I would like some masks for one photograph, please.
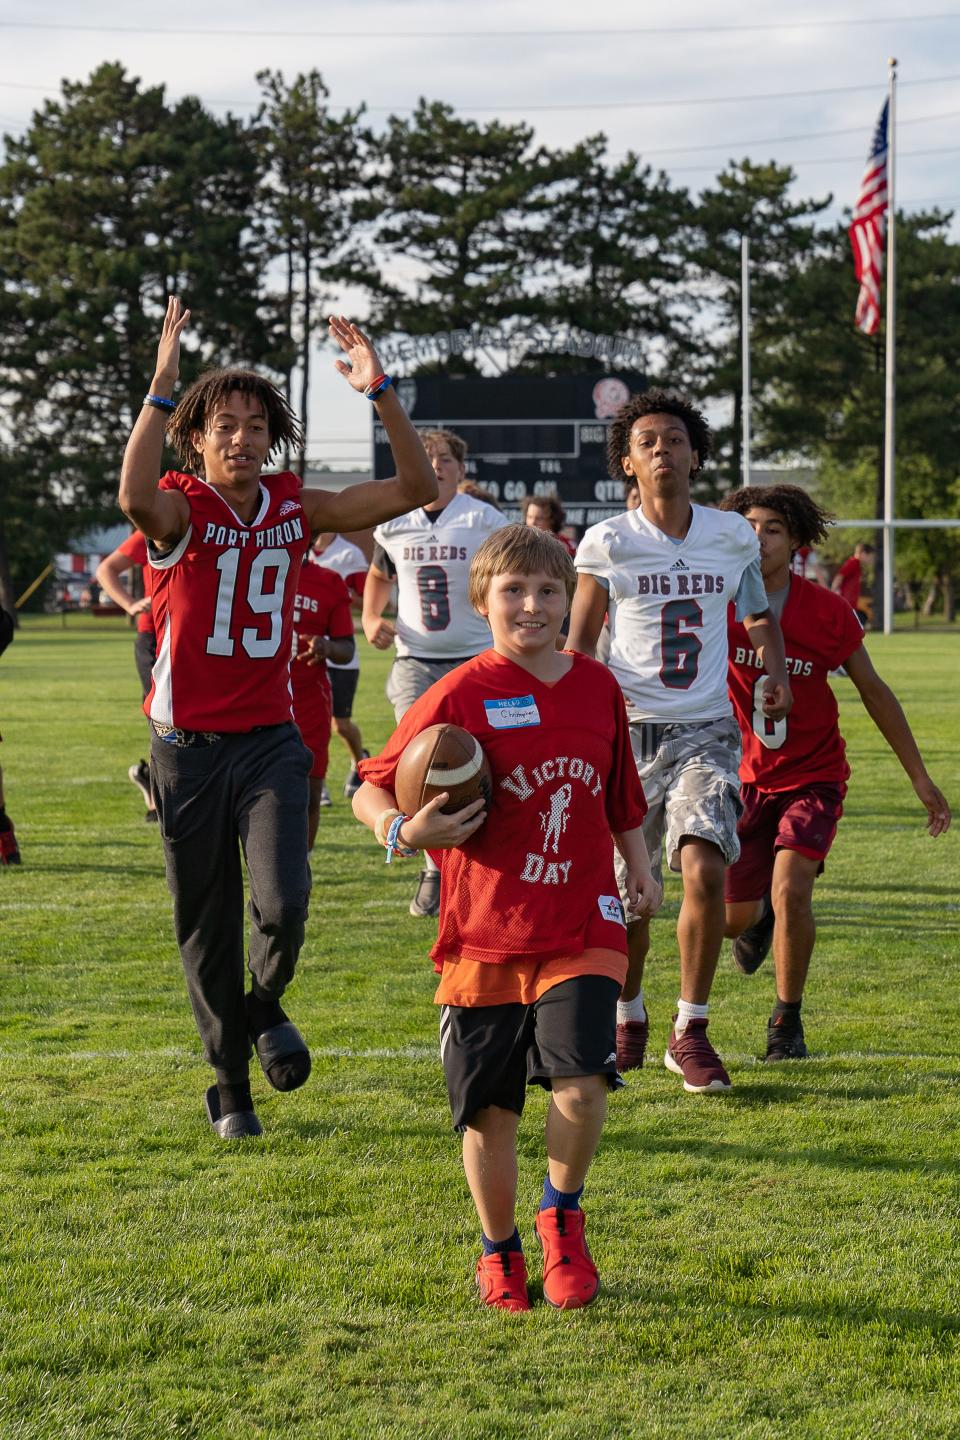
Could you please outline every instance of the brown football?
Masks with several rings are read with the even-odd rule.
[[[444,813],[454,813],[480,798],[485,800],[485,810],[489,810],[492,793],[492,770],[482,747],[469,731],[450,723],[439,723],[428,727],[407,744],[398,764],[395,781],[395,792],[398,805],[406,814],[413,815],[441,792],[448,791],[450,799],[442,808]]]

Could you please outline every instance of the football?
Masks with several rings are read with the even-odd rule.
[[[442,808],[444,813],[454,813],[482,797],[485,802],[485,810],[489,809],[492,793],[492,770],[481,745],[469,731],[450,723],[441,723],[429,726],[408,743],[401,757],[396,771],[395,790],[398,805],[407,815],[413,815],[441,792],[448,791],[450,799]]]

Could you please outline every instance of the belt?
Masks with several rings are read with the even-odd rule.
[[[164,743],[183,748],[194,746],[211,746],[216,744],[224,738],[224,734],[217,732],[205,732],[193,730],[185,730],[150,719],[150,724],[156,736]]]

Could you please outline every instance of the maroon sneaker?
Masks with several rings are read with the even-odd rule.
[[[0,866],[21,865],[21,857],[12,823],[8,822],[7,827],[0,831]]]
[[[529,1311],[530,1307],[526,1281],[527,1277],[525,1258],[521,1251],[507,1251],[481,1255],[476,1268],[476,1281],[481,1299],[486,1305],[512,1312]]]
[[[598,1272],[587,1247],[584,1234],[585,1218],[582,1211],[552,1207],[538,1212],[534,1228],[543,1249],[543,1286],[545,1299],[555,1308],[568,1309],[586,1307],[596,1298],[600,1284]]]
[[[616,1026],[616,1046],[617,1070],[622,1072],[643,1067],[649,1032],[649,1016],[643,1020],[618,1022]]]
[[[731,1089],[731,1081],[720,1059],[708,1039],[706,1033],[708,1021],[704,1019],[691,1019],[679,1036],[672,1030],[664,1061],[665,1067],[683,1078],[685,1090],[692,1093],[724,1092]]]

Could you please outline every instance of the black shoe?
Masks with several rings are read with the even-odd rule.
[[[219,1138],[225,1140],[235,1140],[262,1136],[262,1128],[256,1115],[252,1110],[232,1113],[222,1117],[218,1088],[215,1084],[205,1092],[205,1110],[210,1124]]]
[[[320,807],[328,807],[332,806],[332,801],[325,779],[321,785],[319,804]]]
[[[344,784],[343,793],[346,798],[352,798],[354,794],[358,791],[363,782],[359,774],[357,765],[354,765],[349,771]],[[361,750],[362,759],[369,758],[369,752],[365,748]]]
[[[435,917],[439,914],[440,902],[440,874],[438,870],[425,870],[420,871],[418,887],[415,895],[409,906],[409,913],[416,917]]]
[[[803,1026],[799,1016],[779,1015],[774,1014],[768,1023],[767,1036],[766,1062],[775,1062],[785,1060],[806,1058],[809,1052],[805,1044]]]
[[[763,899],[763,911],[759,920],[733,941],[733,958],[743,974],[753,974],[759,967],[768,953],[771,945],[775,922],[773,907],[769,893]]]
[[[128,778],[140,790],[148,809],[153,805],[150,785],[150,772],[146,761],[142,757],[138,763],[128,768]]]
[[[158,815],[155,808],[150,808],[145,811],[144,816],[145,823],[154,824],[158,823]]]

